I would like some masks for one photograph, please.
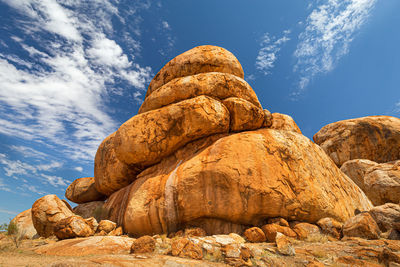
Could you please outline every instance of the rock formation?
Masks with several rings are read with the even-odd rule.
[[[366,117],[335,122],[325,126],[318,132],[314,136],[314,141],[324,149],[325,151],[339,167],[348,160],[357,159],[368,159],[379,163],[383,163],[400,159],[400,119],[388,116],[371,116]]]
[[[22,212],[12,219],[10,223],[16,225],[18,233],[17,234],[23,239],[31,239],[38,236],[37,232],[33,225],[32,219],[32,215],[31,208],[27,210]]]
[[[361,159],[346,161],[340,169],[352,179],[365,193],[374,205],[382,205],[386,203],[400,203],[400,160],[384,163],[377,163],[369,160]]]
[[[251,227],[262,227],[269,219],[280,218],[278,222],[286,222],[285,227],[270,219],[269,226],[273,240],[282,227],[292,237],[298,237],[285,220],[315,223],[325,217],[330,217],[340,222],[344,222],[354,215],[355,210],[365,211],[372,208],[370,201],[354,182],[341,172],[321,148],[302,135],[299,128],[290,116],[278,113],[272,114],[261,106],[253,89],[243,78],[243,70],[237,59],[225,49],[213,46],[200,46],[192,49],[174,58],[161,69],[151,82],[139,113],[130,119],[101,143],[95,156],[94,183],[90,180],[90,187],[109,198],[99,208],[108,219],[123,227],[124,232],[137,236],[171,233],[188,228],[199,227],[208,234],[240,233]],[[80,201],[89,194],[89,187],[79,186],[82,179],[78,179],[68,188],[68,198],[78,203],[99,200],[92,197]],[[309,227],[298,228],[304,238]],[[175,245],[189,247],[190,242]],[[254,233],[248,231],[248,238],[252,239]]]

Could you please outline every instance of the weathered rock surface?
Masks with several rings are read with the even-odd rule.
[[[288,115],[279,113],[272,113],[272,123],[270,127],[271,129],[282,130],[297,132],[297,133],[302,134],[301,130],[299,128],[293,119],[293,118]]]
[[[293,238],[297,238],[297,234],[290,228],[286,226],[284,226],[277,224],[273,223],[271,224],[267,224],[263,226],[262,225],[262,230],[264,233],[268,242],[275,242],[276,240],[277,233],[280,233],[286,236]]]
[[[233,54],[225,49],[220,47],[208,45],[198,46],[179,55],[166,64],[156,75],[150,83],[147,92],[146,97],[150,96],[156,89],[176,78],[199,74],[199,73],[214,72],[228,73],[243,78],[244,76],[242,66]]]
[[[368,160],[363,160],[357,159],[345,162],[340,169],[349,176],[365,193],[374,205],[382,205],[386,203],[400,203],[400,160],[386,163],[378,163]]]
[[[92,227],[86,220],[79,216],[74,215],[67,218],[65,218],[57,222],[54,229],[54,232],[57,238],[61,240],[64,239],[79,237],[86,237],[90,236],[94,234]]]
[[[81,178],[74,180],[72,184],[70,184],[66,190],[65,197],[69,200],[78,204],[94,201],[102,200],[106,197],[104,195],[98,192],[95,186],[94,178],[92,177],[83,177],[85,178]]]
[[[102,141],[96,153],[95,160],[94,170],[95,184],[97,190],[103,194],[109,196],[113,193],[126,186],[130,184],[136,177],[139,171],[139,169],[133,166],[130,166],[120,161],[116,156],[114,148],[114,144],[115,132]]]
[[[63,219],[74,215],[72,211],[68,208],[64,202],[59,199],[56,195],[47,195],[35,201],[31,209],[32,213],[32,218],[33,224],[37,232],[40,236],[47,237],[54,235],[54,227],[59,221]]]
[[[385,116],[371,116],[341,121],[329,124],[323,127],[319,132],[314,135],[314,141],[321,146],[337,165],[340,166],[348,160],[357,159],[368,159],[380,163],[388,162],[400,159],[400,119],[395,117]]]
[[[38,236],[36,229],[34,227],[32,220],[32,215],[31,208],[20,213],[15,217],[11,220],[10,224],[15,224],[17,227],[18,232],[17,235],[22,239],[31,239]]]
[[[324,217],[333,217],[343,222],[353,215],[355,209],[368,210],[372,207],[369,201],[357,186],[337,168],[321,149],[305,137],[291,131],[280,131],[268,129],[261,129],[256,131],[239,133],[226,136],[220,135],[210,137],[189,144],[158,164],[146,169],[130,187],[120,205],[125,207],[123,225],[126,232],[136,235],[173,232],[178,228],[197,220],[208,218],[222,219],[230,223],[246,225],[259,225],[264,218],[281,217],[313,223]],[[208,229],[206,225],[196,225],[205,229],[207,233],[218,233],[219,229]]]
[[[365,212],[357,215],[349,219],[344,223],[342,231],[344,236],[359,237],[367,239],[378,239],[380,235],[380,231],[378,225],[369,213]]]
[[[342,225],[343,227],[342,223],[339,222],[332,218],[328,217],[320,219],[317,223],[317,225],[321,228],[323,233],[328,234],[336,238],[337,239],[339,239],[341,235]]]
[[[98,232],[103,231],[107,234],[116,229],[117,225],[116,223],[109,220],[101,220],[98,225],[97,230]]]
[[[200,96],[195,98],[187,100],[159,109],[137,115],[132,118],[123,124],[116,133],[114,141],[116,154],[119,159],[127,164],[131,164],[147,166],[156,163],[190,141],[213,134],[229,132],[229,112],[221,102],[205,96]]]
[[[261,229],[257,227],[253,227],[246,230],[243,235],[244,235],[249,242],[257,243],[260,242],[264,242],[266,241],[266,237],[262,229]]]
[[[154,251],[155,249],[156,242],[155,241],[151,236],[143,236],[139,238],[135,240],[134,240],[132,244],[130,253],[150,253]]]
[[[92,201],[94,202],[89,202],[77,205],[77,206],[73,208],[73,210],[74,214],[78,215],[84,218],[96,217],[97,214],[96,213],[100,211],[103,207],[104,203],[104,201]]]
[[[67,256],[78,256],[93,255],[116,254],[128,254],[130,250],[132,243],[135,239],[127,237],[105,236],[90,236],[92,237],[69,239],[63,240],[58,242],[42,246],[35,250],[36,253],[48,255]]]
[[[400,207],[398,204],[388,203],[383,205],[374,207],[369,211],[370,214],[377,223],[379,227],[382,232],[386,232],[393,228],[395,223],[400,221]]]
[[[200,245],[195,243],[191,240],[185,237],[184,238],[180,238],[173,241],[171,247],[172,255],[181,257],[195,259],[199,259],[199,260],[203,258],[203,253],[202,249]]]
[[[239,77],[226,73],[210,72],[174,79],[156,90],[150,95],[146,97],[138,113],[139,114],[188,99],[203,95],[209,96],[218,100],[223,100],[230,97],[235,97],[243,99],[255,105],[256,107],[261,108],[261,106],[255,93],[248,83]]]
[[[264,123],[264,110],[245,100],[235,97],[226,98],[222,103],[226,106],[230,113],[230,131],[236,132],[248,130],[253,130],[261,128]]]
[[[277,248],[279,252],[280,253],[284,255],[290,256],[294,256],[295,254],[295,250],[292,245],[289,238],[285,235],[279,232],[278,232],[276,236],[276,242]]]
[[[321,233],[321,232],[320,228],[316,225],[307,223],[299,222],[292,225],[294,226],[292,227],[293,231],[297,234],[298,239],[302,240],[311,239],[311,238],[319,236]]]

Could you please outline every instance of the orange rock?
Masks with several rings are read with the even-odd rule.
[[[364,212],[364,213],[359,214],[349,219],[344,223],[343,228],[343,236],[359,237],[367,239],[378,239],[380,235],[380,231],[379,228],[377,224],[374,220],[369,213]]]
[[[31,209],[32,213],[32,221],[35,228],[38,234],[43,237],[48,237],[54,235],[54,227],[59,221],[63,219],[74,215],[72,211],[66,206],[64,202],[59,199],[56,195],[47,195],[35,201]]]
[[[256,227],[253,227],[246,230],[243,235],[244,235],[249,242],[257,243],[266,241],[266,237],[264,233],[260,228]]]
[[[268,129],[262,129],[255,131],[238,133],[226,136],[220,135],[209,137],[189,144],[161,162],[143,171],[121,198],[128,200],[123,213],[123,225],[126,232],[135,235],[145,234],[168,233],[176,231],[179,225],[186,224],[190,225],[192,221],[223,218],[227,222],[246,225],[258,225],[267,218],[280,217],[313,223],[324,217],[332,217],[343,222],[353,215],[355,209],[369,210],[372,206],[368,199],[356,185],[336,167],[322,149],[300,134],[289,131],[280,131]],[[195,225],[204,228],[207,233],[218,233],[219,229],[209,229],[205,225]]]
[[[230,130],[235,132],[247,130],[253,130],[261,128],[264,123],[264,110],[243,99],[234,97],[226,98],[222,103],[226,106],[229,111],[230,115]]]
[[[387,162],[400,159],[400,119],[388,116],[371,116],[335,122],[325,126],[317,133],[314,136],[314,141],[321,146],[337,165],[340,166],[346,161],[354,159],[368,159],[380,163]]]
[[[263,110],[264,114],[264,120],[263,127],[268,128],[270,128],[271,127],[273,118],[271,112],[269,110],[265,109]]]
[[[21,238],[22,239],[31,239],[37,236],[38,236],[37,232],[33,224],[32,219],[32,215],[31,208],[20,213],[15,217],[11,220],[10,224],[15,224],[19,233],[18,234]]]
[[[288,115],[279,113],[272,113],[272,123],[270,127],[271,129],[282,130],[297,132],[297,133],[302,134],[301,130],[299,128],[293,119],[293,118]]]
[[[271,218],[267,220],[268,224],[277,224],[282,226],[289,227],[289,223],[283,218],[277,217],[279,218]]]
[[[189,228],[185,229],[184,234],[184,236],[189,237],[194,236],[203,237],[207,235],[206,231],[204,229],[197,227],[193,228]]]
[[[225,49],[220,47],[208,45],[199,46],[187,51],[180,55],[179,55],[166,64],[157,74],[150,83],[147,92],[146,97],[150,96],[153,91],[176,78],[209,72],[217,72],[233,74],[241,78],[244,77],[242,66],[233,54]]]
[[[206,95],[219,100],[223,100],[230,97],[235,97],[243,99],[255,105],[256,107],[261,108],[261,105],[255,93],[248,83],[242,79],[231,74],[215,72],[210,72],[174,79],[156,90],[150,95],[146,97],[138,113],[139,114],[175,103],[202,95]]]
[[[109,220],[117,223],[117,225],[122,225],[123,223],[123,219],[126,207],[128,200],[129,192],[133,184],[133,183],[117,191],[110,196],[105,203],[102,210],[104,214],[101,219],[107,219]]]
[[[121,126],[116,133],[114,141],[115,151],[118,159],[128,164],[148,166],[158,162],[184,145],[189,142],[212,134],[228,132],[229,128],[229,113],[225,106],[220,102],[209,97],[204,96],[200,96],[195,98],[187,100],[159,109],[140,114],[130,119]]]
[[[276,224],[267,224],[263,226],[262,225],[262,230],[264,233],[268,242],[275,242],[277,234],[277,233],[281,233],[286,236],[294,238],[297,238],[297,234],[291,228],[283,226]]]
[[[106,197],[104,195],[98,192],[95,186],[94,178],[92,177],[84,177],[86,178],[81,178],[77,179],[71,184],[67,188],[65,193],[65,197],[69,200],[78,204],[94,201],[102,200]]]
[[[90,236],[94,234],[94,232],[92,228],[88,223],[86,220],[79,216],[74,215],[67,218],[65,218],[57,222],[54,229],[54,232],[57,238],[61,240],[64,239],[79,237],[86,237]]]
[[[341,231],[342,227],[342,223],[339,222],[332,218],[331,218],[328,217],[320,219],[317,223],[317,225],[321,228],[323,232],[332,236],[336,238],[336,239],[340,239]]]
[[[276,241],[277,248],[279,252],[280,253],[284,255],[290,256],[294,256],[295,254],[295,250],[292,245],[290,239],[285,235],[279,232],[276,235]]]
[[[102,141],[97,151],[95,158],[94,173],[95,181],[95,185],[98,191],[108,196],[122,188],[128,185],[135,179],[139,169],[133,166],[129,166],[119,160],[116,156],[114,148],[114,142],[115,132]]]
[[[155,250],[155,246],[156,244],[154,239],[150,236],[143,236],[139,238],[135,240],[134,240],[132,244],[130,253],[150,253],[154,251]]]
[[[173,256],[186,257],[188,258],[201,260],[203,257],[203,253],[202,249],[200,245],[195,243],[187,238],[183,237],[185,238],[179,238],[173,241],[171,247]]]
[[[356,159],[345,162],[340,169],[349,176],[365,193],[374,205],[382,205],[386,203],[400,203],[400,160],[386,163],[379,164],[373,161]]]
[[[298,223],[294,225],[293,230],[297,235],[300,240],[304,240],[313,236],[316,236],[322,233],[321,232],[320,228],[316,225],[307,223]]]
[[[123,235],[123,231],[122,227],[118,227],[107,234],[109,235],[107,236],[119,236]]]
[[[90,236],[92,237],[68,239],[63,240],[53,243],[46,245],[41,246],[35,250],[36,253],[41,254],[47,255],[68,256],[76,256],[95,255],[118,254],[128,254],[131,246],[134,239],[128,237],[104,236]]]
[[[379,227],[382,232],[386,232],[393,228],[393,227],[395,223],[400,221],[400,205],[398,204],[390,203],[386,203],[386,204],[379,206],[373,207],[369,212],[370,214],[377,223]]]
[[[101,220],[98,225],[97,230],[98,232],[103,231],[107,233],[109,233],[114,230],[116,229],[116,223],[109,220]]]
[[[97,220],[93,217],[90,217],[85,219],[86,222],[90,227],[93,231],[93,232],[97,232],[96,231],[98,227],[98,223]]]

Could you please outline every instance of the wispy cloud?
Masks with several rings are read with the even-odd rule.
[[[258,53],[255,64],[257,69],[261,71],[266,75],[270,74],[272,69],[275,65],[275,61],[277,60],[279,51],[280,51],[283,44],[290,40],[289,35],[291,30],[285,30],[282,35],[282,37],[278,39],[274,36],[270,36],[267,32],[263,37],[260,44],[261,48]]]
[[[77,167],[76,167],[73,169],[79,172],[82,172],[83,170],[83,168],[79,166]]]
[[[366,21],[375,5],[376,0],[328,0],[314,8],[306,20],[305,29],[299,36],[300,41],[294,54],[298,61],[293,70],[301,75],[297,85],[298,89],[293,94],[294,97],[300,95],[309,84],[313,77],[321,73],[326,73],[334,69],[340,59],[349,52],[350,45],[354,38],[356,33]]]
[[[5,213],[11,215],[17,215],[18,213],[14,211],[12,211],[5,209],[0,208],[0,213]]]
[[[11,191],[11,189],[5,184],[3,179],[1,177],[0,179],[0,191],[12,192]]]
[[[12,151],[14,151],[18,152],[24,157],[34,158],[39,159],[44,159],[47,157],[48,157],[45,153],[38,151],[30,147],[24,146],[20,146],[13,145],[9,146]]]
[[[134,88],[134,93],[144,90],[152,69],[136,64],[134,55],[125,53],[121,46],[113,39],[113,18],[120,19],[121,23],[125,23],[120,14],[117,6],[105,0],[91,1],[64,1],[62,5],[57,0],[2,0],[28,18],[17,25],[25,33],[20,36],[13,35],[10,38],[29,54],[29,63],[12,54],[0,56],[0,104],[4,107],[0,121],[0,133],[57,146],[61,146],[70,158],[92,160],[98,145],[102,139],[116,129],[117,124],[107,112],[106,101],[110,94],[123,95],[121,87],[113,86],[117,83],[125,82]],[[30,36],[35,36],[29,43],[24,40]]]

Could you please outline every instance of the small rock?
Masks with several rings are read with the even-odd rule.
[[[98,232],[103,231],[107,233],[107,234],[114,230],[116,227],[116,223],[109,220],[101,220],[99,223],[97,230]]]
[[[79,216],[74,215],[67,218],[60,220],[56,225],[55,224],[54,233],[59,240],[78,237],[86,237],[90,236],[94,234],[94,232],[91,227],[86,221],[86,220]]]
[[[206,231],[204,229],[197,227],[193,228],[189,228],[185,229],[184,234],[184,236],[189,237],[194,236],[203,237],[207,235]]]
[[[96,232],[97,229],[99,224],[98,224],[97,220],[93,217],[92,217],[85,219],[85,220],[94,232]]]
[[[108,232],[108,236],[119,236],[123,235],[123,230],[121,226],[119,227],[118,227],[109,233]]]
[[[317,223],[317,225],[321,228],[323,232],[332,236],[337,239],[340,239],[342,224],[338,222],[335,219],[328,217],[320,219]]]
[[[230,244],[222,247],[222,252],[224,253],[225,257],[232,258],[239,258],[241,254],[241,248],[239,244]]]
[[[228,236],[233,239],[235,243],[242,244],[246,243],[245,239],[239,235],[235,233],[230,233]]]
[[[287,227],[289,227],[289,223],[284,219],[279,217],[277,218],[272,218],[268,219],[268,224],[275,224]]]
[[[195,243],[187,238],[183,237],[173,241],[171,247],[172,251],[171,251],[173,256],[186,257],[188,258],[201,260],[203,257],[203,253],[202,249],[200,245]]]
[[[257,243],[266,241],[266,237],[264,233],[261,228],[255,227],[254,227],[247,229],[244,233],[244,235],[249,242]]]
[[[279,253],[289,256],[293,256],[295,255],[295,251],[291,243],[289,238],[283,234],[279,232],[276,235],[276,243]]]
[[[276,224],[267,224],[262,227],[262,230],[264,233],[268,242],[275,242],[275,239],[278,232],[279,232],[289,237],[296,238],[297,238],[297,235],[291,228],[283,226]]]
[[[263,127],[268,128],[272,125],[272,115],[270,111],[266,109],[263,110],[264,114],[264,122]]]
[[[154,251],[155,249],[155,240],[150,236],[143,236],[139,238],[135,240],[134,240],[132,244],[130,253],[150,253]]]
[[[343,226],[343,236],[359,237],[367,239],[378,239],[380,235],[380,231],[378,226],[376,222],[374,220],[369,213],[361,213],[347,220]]]
[[[298,223],[294,225],[293,230],[297,235],[300,240],[304,240],[313,236],[315,236],[321,234],[321,232],[320,228],[316,225],[308,223]]]

